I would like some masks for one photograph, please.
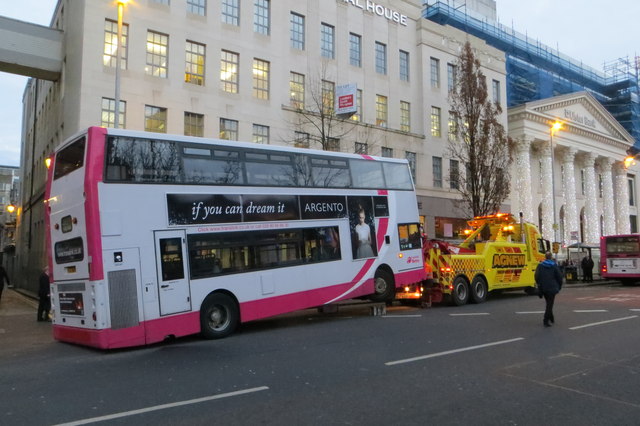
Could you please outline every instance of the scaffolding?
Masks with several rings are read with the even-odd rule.
[[[526,35],[460,7],[453,7],[441,1],[426,3],[423,17],[442,25],[449,25],[484,40],[488,44],[504,52],[506,58],[507,98],[508,106],[515,106],[523,103],[575,92],[586,91],[593,95],[634,138],[636,148],[640,148],[640,103],[638,78],[639,58],[623,58],[604,64],[604,71],[598,71]]]

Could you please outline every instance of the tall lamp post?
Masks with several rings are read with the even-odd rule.
[[[116,54],[115,88],[115,107],[114,128],[119,128],[120,98],[120,83],[121,67],[122,31],[124,7],[128,0],[117,0],[117,31]]]
[[[554,156],[554,152],[553,139],[554,133],[562,129],[562,122],[555,121],[550,128],[550,141],[551,163],[552,192],[553,225],[552,223],[554,234],[554,242],[559,242],[558,237],[558,225],[556,222],[556,206],[555,187]]]

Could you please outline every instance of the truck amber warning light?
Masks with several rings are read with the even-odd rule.
[[[495,268],[510,268],[517,267],[521,268],[526,265],[525,254],[494,254],[493,258],[492,267]]]

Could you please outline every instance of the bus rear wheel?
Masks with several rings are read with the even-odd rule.
[[[469,285],[467,281],[464,277],[460,276],[454,280],[453,285],[453,289],[451,295],[451,302],[456,306],[460,306],[464,305],[468,302],[469,298]]]
[[[204,338],[209,339],[217,339],[227,337],[235,331],[239,321],[239,314],[238,307],[232,297],[222,293],[214,293],[207,296],[202,305],[200,314],[201,328],[201,333]]]
[[[376,273],[374,277],[374,294],[369,297],[370,300],[376,302],[383,302],[392,301],[395,296],[395,286],[393,276],[385,270],[379,269]]]

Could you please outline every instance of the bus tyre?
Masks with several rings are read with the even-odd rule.
[[[207,296],[202,305],[200,314],[201,328],[201,333],[204,338],[209,339],[217,339],[226,337],[234,332],[239,322],[239,314],[238,307],[233,298],[228,295],[221,293],[214,293]]]
[[[467,281],[464,277],[460,276],[454,280],[453,285],[453,289],[451,295],[451,299],[452,303],[456,306],[460,306],[464,305],[468,302],[469,298],[469,286]]]
[[[477,304],[485,302],[487,298],[488,290],[488,286],[485,279],[481,276],[477,274],[472,281],[471,286],[471,300]]]
[[[395,296],[395,287],[394,283],[393,276],[385,270],[380,269],[376,271],[374,279],[374,294],[369,297],[370,300],[374,302],[383,302],[392,301]]]

